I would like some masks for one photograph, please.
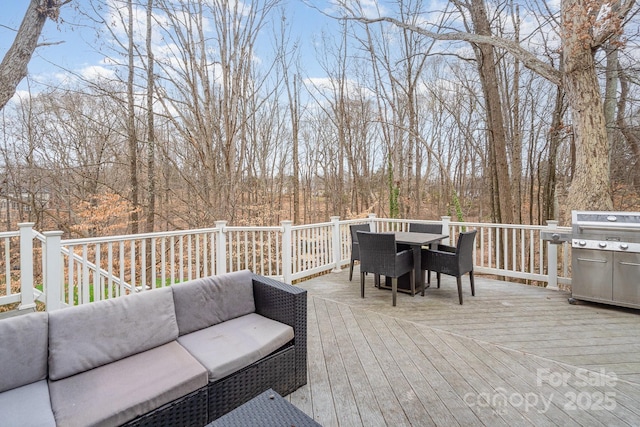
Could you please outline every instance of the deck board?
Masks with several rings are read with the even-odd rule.
[[[321,276],[298,285],[308,290],[308,384],[289,396],[289,400],[324,426],[447,426],[640,425],[640,311],[587,303],[567,304],[568,293],[477,277],[476,296],[472,297],[464,280],[465,305],[458,305],[455,281],[443,276],[442,288],[428,288],[424,297],[399,294],[397,307],[391,307],[391,292],[373,288],[372,278],[367,284],[366,298],[360,298],[359,282],[348,282],[348,271]],[[610,407],[596,406],[605,395]],[[587,378],[596,384],[582,384],[581,378]],[[562,377],[566,378],[558,385],[553,381]]]

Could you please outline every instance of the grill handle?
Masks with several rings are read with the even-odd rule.
[[[577,227],[582,231],[587,230],[602,231],[606,231],[611,232],[612,230],[619,231],[634,232],[638,232],[640,229],[639,227],[631,227],[622,225],[614,224],[616,225],[610,224],[608,226],[596,225],[588,225],[582,224]]]
[[[606,263],[609,261],[600,259],[594,259],[582,258],[578,257],[577,260],[580,261],[589,262],[602,263]]]
[[[618,263],[622,265],[629,266],[640,267],[640,263],[625,262],[621,261]]]

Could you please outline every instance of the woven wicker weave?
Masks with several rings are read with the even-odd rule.
[[[349,277],[349,281],[352,281],[353,270],[354,266],[354,261],[360,260],[359,247],[357,232],[360,231],[370,231],[370,224],[350,224],[351,244],[351,256]]]
[[[414,280],[413,269],[413,253],[410,249],[398,252],[394,233],[375,233],[363,231],[358,231],[358,238],[360,247],[361,298],[364,298],[364,293],[365,273],[374,273],[377,282],[381,274],[392,279],[392,305],[396,306],[397,284],[397,278],[405,274],[410,273],[410,279],[412,283],[412,289]]]
[[[299,409],[284,399],[275,391],[270,389],[229,413],[208,425],[207,427],[236,427],[240,426],[263,427],[283,427],[287,426],[306,427],[322,427],[316,422]]]
[[[203,426],[207,421],[207,409],[208,405],[207,398],[207,388],[205,387],[188,395],[175,400],[155,410],[137,418],[125,424],[128,427],[155,426],[173,427],[174,426]]]
[[[443,227],[441,223],[434,224],[416,223],[409,223],[409,227],[408,231],[411,232],[427,233],[434,234],[442,234],[442,227]]]
[[[459,299],[459,303],[463,305],[463,300],[461,280],[462,275],[469,273],[471,286],[472,295],[475,296],[475,292],[473,270],[473,251],[475,238],[477,230],[466,232],[460,232],[458,239],[457,246],[438,245],[436,249],[422,249],[421,266],[422,270],[429,270],[437,273],[437,285],[440,289],[440,278],[441,274],[456,276]]]

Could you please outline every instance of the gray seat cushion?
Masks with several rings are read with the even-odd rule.
[[[46,379],[47,375],[48,313],[37,312],[4,319],[0,321],[0,392]]]
[[[263,358],[289,342],[294,338],[294,330],[289,326],[254,313],[252,313],[182,336],[178,340],[209,372],[209,380],[214,381],[225,377]]]
[[[148,350],[175,340],[178,335],[172,292],[170,288],[162,288],[141,293],[49,312],[49,377],[54,381]]]
[[[247,270],[203,278],[177,284],[171,287],[174,293],[175,308],[180,336],[192,332],[238,317],[255,312],[255,305],[253,291],[252,271]]]
[[[182,347],[176,341],[61,380],[49,382],[52,406],[57,425],[68,426],[117,426],[203,387],[207,384],[207,371]]]
[[[51,406],[48,386],[46,380],[42,380],[31,384],[16,388],[0,393],[0,424],[4,427],[55,427],[56,425]]]

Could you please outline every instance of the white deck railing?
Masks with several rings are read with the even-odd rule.
[[[44,302],[49,310],[106,299],[230,271],[246,269],[291,283],[322,273],[339,271],[350,263],[350,224],[367,222],[376,231],[407,230],[409,222],[438,222],[379,218],[372,214],[366,219],[348,220],[332,217],[330,222],[296,226],[284,220],[279,227],[245,227],[227,226],[225,221],[217,221],[214,228],[94,238],[62,240],[60,231],[37,233],[31,223],[20,224],[20,231],[0,233],[0,272],[4,271],[4,283],[0,280],[0,305],[20,302],[20,308],[32,308],[38,300]],[[554,245],[542,240],[541,230],[557,229],[557,223],[552,221],[548,227],[538,226],[451,222],[449,217],[442,217],[443,229],[451,237],[443,243],[455,244],[455,236],[464,229],[477,229],[475,253],[475,271],[479,274],[495,275],[506,280],[519,280],[553,288],[569,284],[570,244]]]

